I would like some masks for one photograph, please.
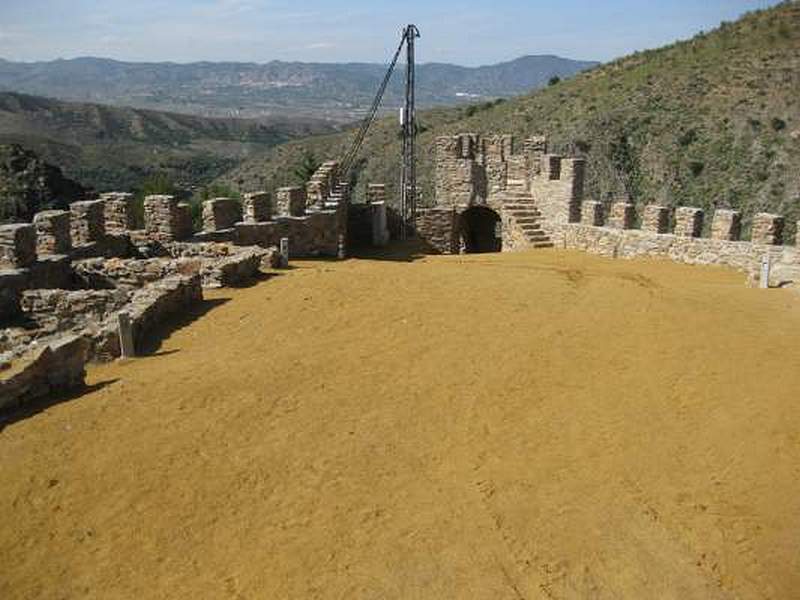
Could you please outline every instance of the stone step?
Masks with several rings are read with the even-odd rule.
[[[530,210],[518,210],[514,211],[509,211],[506,213],[515,219],[528,218],[534,218],[541,219],[542,215],[538,211]]]
[[[553,248],[554,244],[551,242],[535,242],[531,244],[533,248],[540,249],[549,248]]]
[[[543,233],[542,234],[531,236],[526,236],[527,241],[531,243],[536,243],[545,242],[550,243],[551,241],[550,237]]]
[[[539,224],[542,220],[540,216],[536,215],[515,215],[514,217],[516,222],[521,225],[526,224]]]
[[[513,203],[507,203],[503,205],[504,209],[512,211],[520,210],[531,211],[535,211],[539,212],[539,210],[534,203],[522,203],[517,202]]]

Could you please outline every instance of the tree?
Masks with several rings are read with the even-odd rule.
[[[559,83],[561,80],[559,76],[553,76],[549,79],[548,84],[549,86],[553,86]]]
[[[295,168],[293,172],[295,178],[299,184],[303,185],[308,182],[321,165],[312,151],[309,150],[305,150],[299,164]]]

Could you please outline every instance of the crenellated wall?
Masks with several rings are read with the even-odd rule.
[[[665,258],[688,264],[723,265],[748,273],[751,282],[757,279],[763,258],[769,256],[772,265],[770,283],[774,286],[800,282],[800,250],[796,247],[780,245],[783,217],[761,212],[753,218],[754,227],[750,241],[740,241],[740,214],[724,208],[714,212],[711,237],[701,237],[703,226],[703,210],[692,207],[677,207],[674,212],[674,227],[672,231],[662,226],[666,218],[664,207],[645,207],[642,230],[624,227],[618,218],[610,219],[606,227],[598,217],[598,202],[588,201],[583,203],[583,220],[579,223],[570,223],[562,226],[560,247],[580,250],[616,258],[652,257]],[[612,205],[612,213],[619,215],[622,210],[620,202]]]
[[[623,197],[607,206],[598,201],[583,199],[586,164],[583,159],[548,153],[546,137],[533,136],[525,140],[519,153],[515,152],[513,139],[508,135],[487,136],[460,134],[436,138],[436,208],[454,210],[456,217],[448,218],[436,212],[424,215],[419,230],[421,237],[434,240],[432,246],[444,252],[459,252],[459,215],[472,206],[485,206],[497,212],[502,222],[503,251],[552,245],[619,257],[656,256],[693,264],[720,264],[746,271],[752,278],[759,271],[762,259],[768,255],[772,262],[772,283],[776,285],[790,281],[800,282],[800,266],[797,248],[782,246],[785,221],[781,215],[759,213],[753,217],[751,241],[741,241],[741,213],[719,208],[712,217],[710,238],[702,238],[705,215],[702,209],[694,207],[671,208],[654,204],[644,206],[639,215],[632,201]],[[456,231],[447,230],[451,225]]]

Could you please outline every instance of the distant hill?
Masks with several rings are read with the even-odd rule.
[[[74,103],[15,93],[0,93],[0,143],[17,143],[35,151],[46,161],[61,166],[67,175],[101,191],[117,188],[125,190],[135,187],[150,173],[166,172],[182,186],[189,187],[208,181],[235,166],[245,158],[277,144],[296,138],[334,130],[328,123],[307,119],[272,118],[263,120],[215,119],[179,114],[83,103]]]
[[[638,204],[656,201],[670,205],[727,206],[743,209],[746,220],[756,211],[771,210],[787,216],[791,233],[800,210],[800,3],[787,2],[770,9],[756,12],[687,41],[625,57],[529,95],[502,102],[489,102],[461,108],[421,111],[419,175],[426,202],[432,199],[433,140],[436,135],[460,132],[511,133],[519,138],[538,133],[548,134],[554,150],[579,154],[588,158],[588,196],[606,201],[614,195],[630,194]],[[284,185],[303,152],[310,151],[325,159],[340,156],[354,135],[348,132],[280,145],[225,175],[221,181],[244,188]],[[380,180],[396,188],[400,148],[395,118],[376,123],[362,151],[363,163],[358,185]]]
[[[70,100],[139,107],[210,116],[260,117],[278,115],[309,116],[348,122],[359,117],[369,105],[388,67],[382,64],[354,63],[309,63],[273,61],[265,64],[245,63],[129,63],[100,58],[78,58],[45,62],[23,63],[0,60],[0,90],[22,92]],[[451,105],[481,98],[491,99],[521,94],[546,84],[551,77],[567,78],[598,63],[587,61],[577,61],[551,56],[527,56],[510,62],[474,68],[439,63],[419,65],[417,70],[418,100],[422,106]],[[387,92],[385,107],[390,108],[401,105],[403,95],[403,80],[399,69]]]

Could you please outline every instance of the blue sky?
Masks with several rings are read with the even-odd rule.
[[[359,61],[384,63],[395,46],[403,23],[415,22],[423,33],[417,50],[420,62],[450,62],[467,65],[489,64],[528,54],[555,54],[571,58],[606,60],[640,49],[657,47],[714,27],[722,20],[733,20],[746,11],[776,4],[775,0],[693,0],[649,1],[615,0],[596,2],[573,0],[491,0],[476,2],[469,0],[409,0],[405,2],[294,0],[0,0],[0,57],[12,60],[44,60],[82,56],[99,56],[138,61],[244,61],[265,62],[273,59],[330,62]]]

